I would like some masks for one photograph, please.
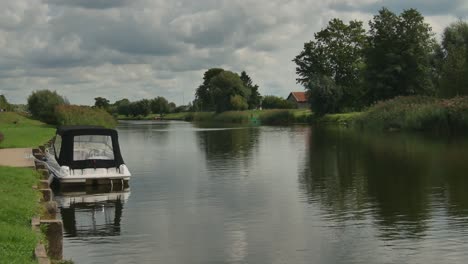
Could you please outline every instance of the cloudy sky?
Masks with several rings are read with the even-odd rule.
[[[440,34],[444,27],[460,18],[465,19],[468,9],[468,1],[460,0],[290,0],[119,0],[0,0],[0,94],[5,94],[12,103],[24,103],[31,92],[38,89],[52,89],[67,97],[74,104],[94,104],[94,97],[102,96],[114,101],[123,97],[132,100],[162,96],[179,104],[193,100],[195,88],[200,84],[203,72],[212,67],[219,67],[238,72],[246,70],[260,87],[261,93],[285,96],[291,91],[303,89],[295,83],[295,66],[291,60],[303,48],[303,43],[313,38],[313,33],[321,29],[331,18],[338,17],[344,20],[357,19],[367,21],[384,5],[397,13],[406,8],[415,7],[424,14],[436,33]]]

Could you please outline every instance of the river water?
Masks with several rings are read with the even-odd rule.
[[[59,195],[58,200],[68,195],[81,197],[83,202],[67,204],[59,211],[65,226],[64,256],[78,263],[468,263],[468,141],[461,139],[398,133],[366,133],[349,129],[317,128],[306,126],[275,127],[224,128],[180,122],[133,121],[120,124],[118,128],[123,158],[133,174],[129,190],[114,190],[110,193],[101,189]]]

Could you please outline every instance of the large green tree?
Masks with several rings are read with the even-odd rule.
[[[468,23],[463,21],[459,21],[452,24],[445,29],[443,34],[441,48],[440,73],[439,94],[444,97],[451,97],[459,95],[468,95]]]
[[[40,90],[38,91],[34,91],[28,98],[28,109],[34,118],[36,118],[46,123],[51,124],[56,124],[55,108],[60,105],[68,104],[67,100],[63,97],[59,95],[56,91],[44,90]]]
[[[95,102],[94,106],[98,108],[108,109],[107,108],[109,107],[110,103],[111,102],[107,99],[102,97],[98,97],[94,98]]]
[[[165,114],[169,112],[169,103],[167,99],[159,96],[151,100],[151,111],[156,114]]]
[[[379,12],[369,23],[370,28],[369,35],[369,45],[366,51],[366,82],[368,89],[368,98],[369,102],[388,99],[398,96],[421,94],[430,94],[434,92],[431,75],[431,57],[434,51],[435,43],[431,27],[424,21],[424,17],[415,9],[409,9],[398,15],[383,7]]]
[[[213,101],[215,104],[215,109],[217,112],[221,112],[229,110],[236,110],[233,105],[233,100],[231,99],[237,96],[237,95],[241,96],[245,103],[247,103],[247,100],[250,96],[250,90],[246,87],[244,85],[238,74],[230,71],[222,71],[211,79],[209,85],[213,97]],[[234,100],[238,102],[238,99]],[[240,103],[241,105],[244,103]]]
[[[303,51],[292,60],[296,63],[297,82],[308,88],[311,95],[315,94],[315,90],[320,88],[309,84],[315,83],[325,78],[330,81],[334,82],[333,86],[343,87],[344,96],[340,100],[341,107],[353,108],[360,107],[360,100],[362,96],[362,73],[364,66],[363,51],[366,44],[366,37],[362,21],[351,21],[347,24],[341,20],[335,18],[330,21],[325,29],[320,31],[315,34],[315,40],[305,43]],[[324,104],[329,104],[325,101]]]
[[[214,77],[225,70],[218,68],[213,68],[208,70],[204,73],[203,82],[197,89],[196,91],[194,104],[196,105],[199,110],[204,111],[210,111],[215,109],[215,104],[212,92],[210,88],[210,80]]]

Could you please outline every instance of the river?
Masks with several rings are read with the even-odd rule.
[[[197,125],[183,122],[130,121],[121,123],[118,128],[122,155],[132,174],[129,190],[112,190],[118,199],[102,190],[89,190],[72,194],[84,197],[82,203],[61,207],[60,216],[64,222],[64,256],[78,263],[337,263],[468,263],[468,141],[463,139],[400,133],[367,133],[349,129],[317,128],[309,126],[230,128]],[[103,200],[99,202],[86,202],[91,192],[102,194]]]

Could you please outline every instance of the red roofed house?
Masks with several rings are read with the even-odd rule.
[[[304,109],[309,108],[308,97],[307,93],[305,92],[291,92],[287,98],[287,100],[295,104],[296,104],[298,109]]]

